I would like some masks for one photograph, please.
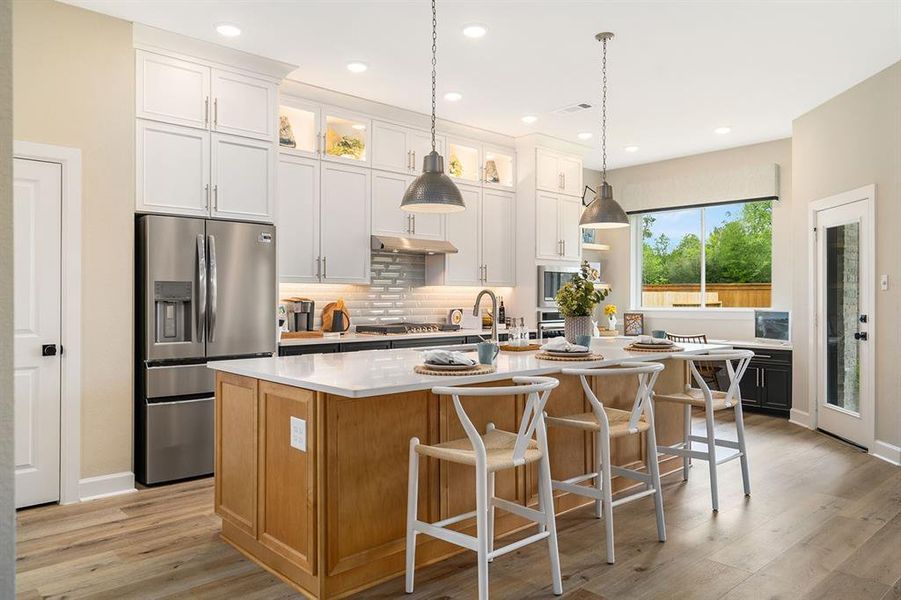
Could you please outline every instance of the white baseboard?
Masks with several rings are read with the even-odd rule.
[[[901,466],[901,447],[878,440],[875,440],[873,446],[870,450],[870,454],[885,461],[898,466]]]
[[[80,479],[78,484],[79,492],[79,497],[81,501],[91,500],[135,491],[135,480],[133,472],[122,472]]]
[[[790,411],[790,415],[789,422],[794,424],[808,429],[812,428],[810,422],[810,416],[809,412],[803,411],[796,409],[792,408]]]

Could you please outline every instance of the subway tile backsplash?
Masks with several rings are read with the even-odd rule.
[[[328,303],[343,298],[351,317],[351,326],[403,321],[446,323],[448,311],[454,307],[470,311],[479,288],[450,286],[425,286],[425,255],[382,252],[373,252],[371,258],[371,270],[372,276],[370,285],[348,285],[283,283],[279,285],[279,299],[297,296],[310,298],[316,302],[315,328],[321,326],[321,310]]]

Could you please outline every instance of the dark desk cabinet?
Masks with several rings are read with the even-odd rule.
[[[743,407],[755,410],[778,414],[788,417],[792,403],[792,352],[788,350],[771,350],[748,348],[755,352],[755,356],[751,361],[746,372],[740,383]]]

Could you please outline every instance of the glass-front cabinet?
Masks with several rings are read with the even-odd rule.
[[[445,158],[445,169],[448,175],[452,178],[471,183],[480,183],[482,167],[481,160],[481,145],[477,142],[447,136],[446,140],[447,146],[447,154]]]
[[[371,123],[370,119],[364,116],[340,110],[331,109],[327,107],[322,111],[322,158],[357,164],[365,164],[369,162],[369,148]]]
[[[486,186],[495,188],[512,190],[515,186],[515,150],[485,145],[483,149],[482,183]]]
[[[317,157],[321,149],[321,142],[319,134],[319,118],[320,112],[318,106],[288,97],[283,97],[279,109],[279,150],[290,154],[313,157]]]

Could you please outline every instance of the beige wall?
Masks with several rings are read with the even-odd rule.
[[[131,23],[47,0],[14,0],[13,34],[14,54],[14,138],[20,140],[81,148],[83,164],[82,255],[82,478],[132,470],[133,240],[134,180],[134,65]]]
[[[867,185],[876,184],[876,278],[887,273],[890,284],[888,291],[880,291],[875,283],[876,313],[871,325],[878,331],[875,350],[876,364],[876,440],[901,446],[901,371],[898,367],[901,325],[901,61],[793,121],[794,204],[793,208],[794,236],[791,250],[795,257],[807,257],[807,211],[810,202]],[[807,327],[809,274],[807,260],[794,260],[793,334],[796,340],[806,340],[810,333]],[[806,376],[794,378],[794,407],[802,411],[808,411],[806,374],[809,363],[805,344],[797,344],[794,355],[795,371]]]
[[[775,308],[790,309],[792,305],[792,267],[790,242],[792,235],[792,141],[787,139],[773,141],[608,171],[608,181],[614,188],[614,197],[621,200],[622,196],[616,192],[630,185],[669,179],[690,179],[709,173],[729,172],[751,165],[776,164],[780,166],[779,194],[781,200],[775,204],[773,212],[773,304]],[[690,313],[664,315],[660,313],[646,312],[645,329],[662,329],[684,333],[706,333],[710,338],[741,339],[753,338],[753,318],[750,312],[717,314],[717,318],[700,318]],[[620,312],[630,309],[630,282],[631,274],[630,251],[630,228],[599,231],[598,240],[613,246],[610,252],[586,254],[589,259],[600,257],[605,278],[614,289],[605,302],[616,304]],[[599,171],[585,170],[585,183],[594,187],[601,180]],[[620,201],[626,211],[634,210],[626,201]]]
[[[14,598],[15,565],[14,494],[13,489],[14,473],[12,367],[12,269],[12,203],[11,180],[12,99],[11,94],[12,67],[11,46],[11,4],[0,1],[0,598]]]

